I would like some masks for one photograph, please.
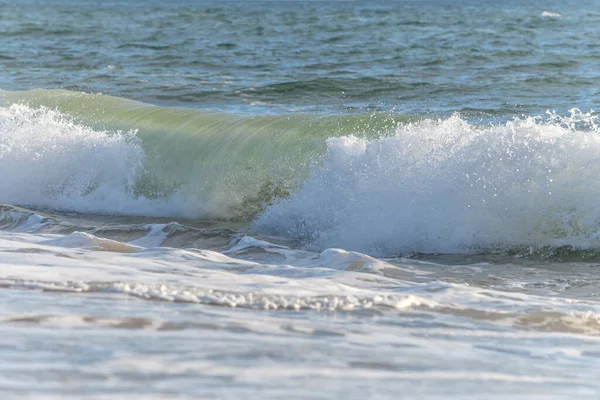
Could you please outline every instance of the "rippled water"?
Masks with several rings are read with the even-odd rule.
[[[597,87],[600,14],[595,1],[561,2],[449,2],[442,1],[352,4],[345,2],[278,3],[274,2],[200,2],[196,1],[148,2],[27,1],[2,4],[2,38],[4,45],[0,52],[0,62],[4,70],[0,82],[2,89],[52,87],[103,93],[166,105],[266,111],[303,110],[352,112],[368,110],[391,110],[414,114],[461,111],[479,116],[540,113],[549,108],[564,111],[572,107],[587,110],[594,107],[600,94]]]
[[[399,389],[413,396],[437,396],[502,398],[526,391],[526,397],[566,396],[595,397],[599,388],[594,373],[599,360],[598,279],[590,275],[598,266],[593,262],[570,261],[536,255],[521,258],[505,255],[435,256],[378,260],[362,254],[330,249],[319,253],[290,248],[248,237],[231,241],[231,232],[177,223],[148,225],[143,219],[42,215],[4,206],[0,244],[3,276],[0,285],[5,305],[0,322],[3,346],[2,387],[9,395],[80,396],[84,393],[118,398],[126,391],[145,397],[183,396],[220,397],[333,397],[396,396]]]
[[[65,0],[0,2],[0,302],[0,390],[3,398],[372,398],[598,398],[600,357],[600,206],[598,101],[600,17],[598,0],[574,2],[286,2],[120,1],[98,2]]]

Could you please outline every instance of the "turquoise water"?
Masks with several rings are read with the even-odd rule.
[[[600,244],[600,128],[595,110],[600,99],[600,3],[596,1],[552,1],[248,2],[27,0],[16,3],[0,0],[0,302],[0,392],[3,398],[355,398],[501,399],[598,398],[600,387],[595,375],[600,365],[600,281],[597,276]]]

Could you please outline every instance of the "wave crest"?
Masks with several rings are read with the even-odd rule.
[[[5,104],[1,115],[2,143],[6,143],[0,163],[5,167],[0,174],[8,176],[16,188],[13,192],[0,193],[0,202],[90,212],[213,219],[249,220],[275,199],[288,196],[306,178],[311,165],[326,155],[326,138],[353,134],[367,137],[392,132],[395,124],[409,117],[386,114],[339,115],[331,116],[305,114],[248,116],[201,110],[160,107],[115,97],[57,90],[39,90],[12,92],[0,91],[0,104]],[[13,161],[18,158],[20,168],[12,170]],[[38,153],[45,157],[43,161],[38,160]]]
[[[132,199],[135,182],[143,172],[142,164],[144,153],[134,132],[109,132],[93,129],[77,124],[59,112],[45,108],[34,109],[24,105],[15,104],[0,108],[0,202],[6,203],[35,205],[43,207],[66,208],[78,211],[113,211],[130,207],[123,199]]]
[[[600,209],[600,181],[597,172],[600,168],[600,137],[594,114],[571,110],[571,115],[565,118],[549,112],[545,117],[527,117],[492,126],[475,126],[457,116],[447,119],[429,120],[398,126],[395,136],[373,140],[350,136],[328,139],[328,157],[326,163],[314,171],[303,187],[290,198],[268,208],[256,222],[256,229],[269,233],[300,238],[317,247],[340,247],[384,255],[412,252],[450,253],[529,246],[573,246],[582,248],[599,247]]]

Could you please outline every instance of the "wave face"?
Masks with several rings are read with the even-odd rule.
[[[163,108],[107,96],[60,91],[2,92],[4,104],[0,111],[0,203],[96,213],[253,221],[253,231],[295,239],[317,248],[342,247],[382,255],[412,252],[441,253],[469,252],[494,249],[570,246],[587,249],[600,247],[598,238],[600,183],[596,173],[600,167],[600,137],[594,116],[574,110],[567,118],[555,114],[517,119],[501,124],[473,125],[457,115],[446,119],[416,119],[379,114],[348,116],[286,115],[249,116],[185,109]]]
[[[57,90],[33,90],[22,92],[0,92],[4,105],[0,110],[0,131],[2,147],[0,151],[0,202],[83,212],[217,219],[249,220],[277,198],[286,197],[301,184],[308,174],[312,165],[326,155],[326,138],[351,133],[367,137],[392,132],[397,123],[408,118],[381,114],[350,116],[283,115],[248,116],[196,110],[158,107],[114,97]]]
[[[545,118],[524,118],[493,126],[474,126],[456,116],[443,120],[428,120],[400,126],[394,136],[373,140],[363,139],[351,136],[328,139],[328,160],[310,176],[302,188],[286,200],[267,209],[256,222],[257,229],[276,234],[300,238],[319,247],[339,246],[382,255],[412,252],[451,253],[533,246],[573,246],[582,248],[599,247],[600,209],[600,182],[597,172],[600,168],[600,138],[594,117],[572,109],[570,117],[562,118],[551,113]]]

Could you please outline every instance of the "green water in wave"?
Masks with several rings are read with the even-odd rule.
[[[359,115],[324,115],[302,114],[252,116],[193,109],[160,107],[115,97],[60,90],[39,90],[14,92],[4,91],[0,93],[5,105],[20,103],[36,108],[43,107],[59,111],[77,123],[109,131],[136,131],[146,155],[144,166],[145,172],[136,182],[134,195],[149,198],[169,197],[177,192],[185,196],[190,196],[208,204],[229,204],[227,213],[207,214],[219,218],[248,218],[263,210],[265,205],[278,198],[285,198],[301,184],[312,166],[321,162],[326,153],[326,138],[350,135],[373,138],[385,136],[393,133],[398,124],[409,122],[417,118],[397,114],[375,113]]]

